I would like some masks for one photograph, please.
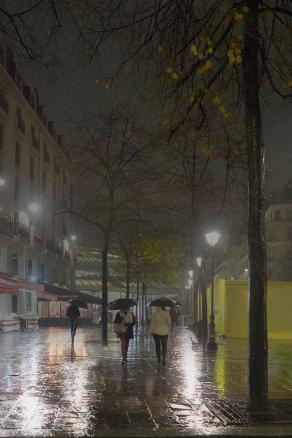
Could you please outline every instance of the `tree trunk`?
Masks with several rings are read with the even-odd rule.
[[[126,256],[126,298],[129,298],[130,296],[130,261],[128,253]]]
[[[247,150],[248,172],[248,228],[247,232],[248,244],[249,274],[249,353],[248,376],[248,400],[250,412],[256,413],[267,412],[268,391],[267,378],[267,334],[266,311],[266,254],[264,232],[262,184],[263,184],[263,149],[261,129],[261,116],[259,98],[258,61],[259,42],[258,11],[259,2],[255,0],[247,1],[250,12],[245,15],[245,25],[243,60],[245,107],[245,115]]]
[[[147,326],[148,317],[147,304],[147,289],[145,283],[143,283],[144,285],[144,301],[145,317],[145,325]]]
[[[205,343],[207,339],[208,335],[208,323],[207,304],[207,295],[206,284],[205,280],[204,275],[202,272],[202,267],[200,270],[200,289],[202,300],[202,342]]]
[[[107,322],[108,302],[108,242],[105,242],[102,252],[102,310],[101,314],[102,332],[102,343],[107,346],[108,338]]]
[[[138,306],[139,302],[139,290],[140,286],[139,282],[139,278],[137,276],[136,292],[136,304],[137,302],[136,309],[136,329],[138,328],[138,324],[139,316],[138,312],[139,304]]]
[[[141,319],[141,325],[144,325],[145,321],[145,285],[143,281],[142,285],[142,289],[141,304],[141,312],[142,310]]]

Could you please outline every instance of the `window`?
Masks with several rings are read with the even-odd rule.
[[[40,267],[40,280],[42,284],[44,282],[45,274],[45,268],[44,264],[41,264]]]
[[[50,156],[47,150],[47,147],[45,143],[44,145],[44,161],[49,164],[50,162]]]
[[[276,221],[281,221],[282,219],[281,210],[275,210],[274,215],[275,222]]]
[[[19,167],[20,165],[21,150],[21,146],[19,142],[16,142],[15,151],[15,166]]]
[[[19,177],[17,176],[15,176],[15,188],[14,195],[14,199],[17,203],[19,200],[19,188],[20,190]]]
[[[292,209],[288,209],[290,210],[286,210],[286,219],[288,220],[292,220]]]
[[[17,307],[18,307],[17,305],[18,299],[17,295],[12,295],[11,310],[12,313],[17,313]]]
[[[42,181],[43,191],[44,193],[46,190],[47,176],[45,171],[43,171]]]
[[[33,157],[31,157],[30,162],[30,178],[33,182],[34,178],[34,172],[35,164],[34,160],[35,161]]]
[[[27,294],[26,292],[26,310],[29,312],[33,311],[32,310],[32,295],[29,291]]]
[[[292,240],[292,228],[288,228],[287,232],[287,236],[288,240]]]
[[[18,273],[18,258],[16,254],[13,254],[12,257],[12,264],[11,268],[12,272],[12,275],[16,275],[17,277]]]
[[[4,146],[4,128],[3,124],[0,123],[0,151],[2,151]]]
[[[55,157],[54,164],[54,170],[57,175],[61,174],[60,173],[60,167],[57,157]]]
[[[63,170],[63,181],[66,186],[67,184],[67,176],[65,172]]]
[[[32,260],[28,260],[27,267],[27,277],[29,281],[31,280],[32,276]]]
[[[36,131],[34,126],[31,126],[31,133],[32,141],[32,145],[37,151],[39,148],[39,142],[36,135]]]
[[[53,201],[56,201],[56,184],[54,181],[53,186]]]
[[[36,101],[34,96],[32,94],[31,99],[31,105],[34,110],[36,109]]]

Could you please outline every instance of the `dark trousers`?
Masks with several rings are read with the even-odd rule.
[[[163,336],[155,334],[153,336],[154,338],[156,350],[157,358],[159,362],[161,357],[161,351],[162,353],[162,357],[164,361],[166,356],[167,351],[168,335]]]
[[[129,341],[130,339],[125,335],[127,334],[122,334],[120,335],[121,345],[121,350],[123,358],[126,358],[128,350],[129,345]]]
[[[71,334],[71,338],[74,339],[76,333],[77,325],[77,319],[73,318],[70,318],[70,322]]]

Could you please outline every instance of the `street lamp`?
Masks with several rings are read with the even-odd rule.
[[[0,177],[0,186],[4,186],[6,182],[6,180],[2,177]]]
[[[38,212],[40,208],[39,204],[35,202],[31,202],[28,206],[28,208],[32,213],[36,213]]]
[[[77,237],[76,235],[71,235],[70,238],[71,241],[76,241]]]
[[[215,350],[217,349],[217,345],[215,341],[215,326],[214,303],[214,248],[218,242],[221,234],[215,231],[211,231],[213,232],[210,232],[205,235],[207,242],[209,245],[211,249],[211,308],[210,317],[209,330],[208,349],[211,350]]]

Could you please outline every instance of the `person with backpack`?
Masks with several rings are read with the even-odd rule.
[[[75,338],[78,321],[78,319],[80,316],[80,312],[78,306],[75,304],[70,304],[67,309],[66,313],[66,317],[68,317],[70,322],[71,335],[71,339],[72,343],[74,342],[74,338]]]
[[[118,311],[114,320],[114,329],[116,334],[120,337],[121,345],[122,361],[122,365],[125,365],[127,362],[127,356],[129,344],[130,339],[134,339],[133,329],[135,322],[135,317],[133,312],[128,308],[126,309],[121,309],[119,312]]]

